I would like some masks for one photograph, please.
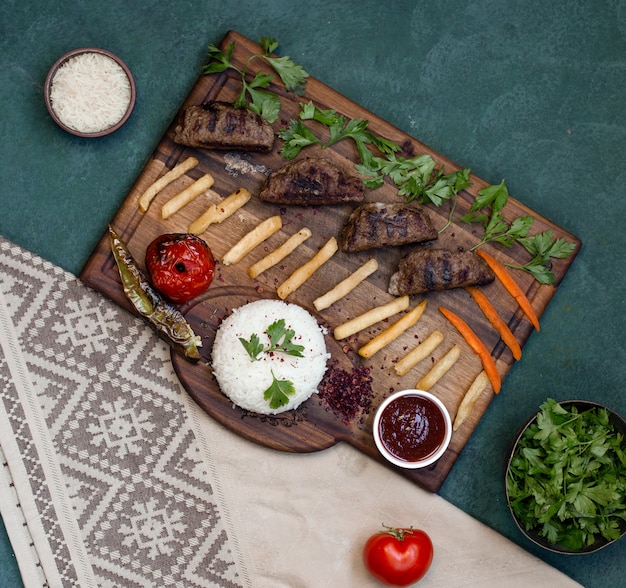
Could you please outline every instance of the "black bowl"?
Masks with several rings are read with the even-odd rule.
[[[515,523],[521,532],[531,541],[538,546],[555,553],[566,555],[580,555],[592,553],[604,548],[618,540],[619,539],[609,540],[599,535],[595,542],[578,550],[571,549],[562,545],[551,543],[534,529],[526,530],[523,524],[517,517],[511,506],[507,482],[510,466],[520,440],[527,428],[537,420],[538,413],[535,413],[522,428],[516,437],[507,464],[505,475],[505,489],[507,505]],[[615,432],[620,433],[626,438],[626,420],[609,408],[595,402],[580,400],[569,400],[558,403],[565,408],[575,406],[581,412],[595,408],[602,408],[607,410],[609,414],[609,421],[613,425]],[[620,538],[626,534],[626,521],[621,521],[619,526],[620,530]]]

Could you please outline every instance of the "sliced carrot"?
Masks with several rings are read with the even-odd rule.
[[[511,351],[513,356],[516,360],[520,360],[522,355],[521,347],[510,329],[501,317],[498,312],[483,292],[478,288],[474,286],[469,286],[465,288],[472,297],[491,324],[496,330],[504,342]]]
[[[489,266],[509,293],[513,296],[536,330],[539,331],[540,329],[538,318],[529,300],[504,265],[488,253],[478,249],[476,252]]]
[[[440,306],[439,310],[446,318],[459,332],[472,349],[479,357],[484,369],[488,376],[495,394],[499,393],[501,386],[501,378],[497,369],[495,362],[490,353],[482,341],[463,319],[453,312],[446,308]]]

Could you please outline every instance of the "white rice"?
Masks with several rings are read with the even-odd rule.
[[[243,409],[262,414],[276,414],[296,408],[315,393],[320,382],[324,375],[328,358],[323,331],[313,316],[300,306],[277,300],[259,300],[237,308],[219,327],[212,351],[213,372],[223,393],[236,405]],[[292,343],[304,346],[303,357],[291,356],[280,352],[260,354],[258,361],[253,361],[240,340],[242,338],[249,341],[253,334],[257,335],[265,348],[270,344],[266,331],[271,324],[284,318],[286,328],[295,330]],[[293,383],[296,391],[287,404],[277,409],[271,409],[268,400],[264,400],[264,393],[273,383],[273,375],[279,380],[287,380]]]
[[[91,133],[103,131],[117,124],[125,115],[131,99],[131,86],[126,72],[116,61],[106,55],[94,52],[76,54],[62,65],[53,77],[50,92],[51,105],[56,115],[65,125],[78,132]]]

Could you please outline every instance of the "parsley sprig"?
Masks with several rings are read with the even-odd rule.
[[[295,335],[295,330],[286,328],[286,324],[284,319],[279,319],[268,326],[265,332],[269,339],[269,343],[267,347],[262,344],[258,335],[253,333],[248,341],[240,336],[239,340],[242,344],[253,361],[258,361],[262,353],[269,354],[275,352],[281,352],[291,356],[303,357],[304,346],[293,343],[293,339]]]
[[[353,139],[362,159],[373,157],[366,145],[372,144],[383,153],[391,154],[402,149],[397,144],[367,131],[368,121],[358,118],[348,120],[342,115],[331,109],[326,110],[318,108],[310,101],[306,103],[300,103],[301,111],[298,119],[291,119],[287,128],[280,131],[278,135],[284,142],[281,154],[285,159],[294,159],[304,147],[317,144],[325,148],[345,139]],[[302,121],[316,121],[327,128],[329,138],[325,141],[320,138],[307,126]]]
[[[262,37],[258,40],[264,52],[250,56],[241,69],[233,64],[232,59],[235,42],[231,42],[223,52],[216,46],[211,43],[208,47],[209,63],[203,67],[203,74],[220,73],[230,68],[240,74],[242,83],[242,89],[234,104],[237,107],[248,107],[251,111],[255,112],[271,123],[276,121],[281,107],[280,98],[274,93],[266,90],[269,86],[274,76],[259,71],[255,73],[253,78],[249,82],[246,76],[249,65],[254,59],[264,59],[280,77],[286,90],[298,96],[304,95],[306,79],[309,75],[301,66],[294,63],[288,56],[278,57],[270,56],[278,47],[278,42],[272,37]]]
[[[532,256],[531,260],[525,264],[518,265],[509,263],[508,266],[528,272],[541,284],[554,284],[555,277],[549,266],[552,258],[559,258],[563,259],[571,255],[575,248],[575,244],[568,242],[563,238],[555,239],[552,230],[547,230],[535,235],[517,239]]]
[[[264,399],[269,402],[270,409],[277,409],[285,405],[289,402],[289,396],[295,395],[295,388],[292,382],[288,380],[278,380],[272,371],[273,382],[264,392]]]
[[[509,223],[505,220],[502,212],[508,201],[509,196],[508,189],[503,179],[500,184],[488,186],[479,191],[470,208],[470,212],[458,220],[468,223],[482,223],[484,230],[482,240],[471,248],[475,250],[488,242],[495,242],[509,248],[516,243],[520,244],[533,256],[526,264],[505,264],[511,267],[530,273],[539,283],[548,285],[554,283],[555,277],[549,266],[552,258],[566,258],[575,250],[575,244],[567,242],[564,238],[554,239],[553,231],[547,230],[532,236],[527,236],[534,222],[534,218],[530,216],[522,216],[514,219]]]
[[[415,201],[440,206],[445,201],[452,199],[458,191],[469,186],[470,169],[445,174],[441,168],[436,169],[436,164],[430,155],[424,154],[406,158],[398,155],[402,148],[396,143],[368,131],[368,121],[360,118],[348,119],[331,109],[320,109],[309,102],[301,105],[301,111],[298,119],[292,119],[287,128],[280,131],[278,135],[284,142],[280,155],[287,159],[293,159],[307,146],[318,145],[325,149],[343,139],[352,139],[356,146],[360,161],[355,165],[356,169],[363,177],[363,181],[366,186],[373,189],[382,185],[387,176],[398,186],[398,194],[408,202]],[[317,136],[303,121],[317,121],[327,129],[328,139],[324,140]],[[369,147],[374,147],[381,155],[376,155]]]
[[[496,242],[510,248],[516,242],[527,235],[534,221],[533,216],[523,216],[515,218],[511,223],[507,223],[502,212],[508,201],[509,195],[504,179],[500,184],[487,186],[479,191],[470,208],[470,212],[459,219],[463,222],[470,223],[482,223],[484,230],[482,240],[473,247],[473,250],[489,242]]]
[[[262,343],[258,335],[254,333],[247,339],[240,337],[239,339],[252,361],[259,361],[261,354],[283,353],[290,356],[303,357],[304,346],[292,342],[295,335],[295,330],[286,328],[285,319],[278,319],[268,326],[265,333],[269,339],[267,347]],[[272,383],[264,392],[264,399],[268,401],[271,409],[277,409],[287,404],[290,396],[296,393],[293,381],[277,379],[272,369]]]
[[[507,489],[512,509],[527,530],[533,529],[551,543],[575,550],[591,545],[600,537],[610,540],[620,538],[620,525],[626,518],[626,459],[623,436],[615,431],[606,409],[597,407],[579,412],[575,406],[565,407],[549,398],[542,406],[535,422],[529,426],[521,437],[507,473]]]

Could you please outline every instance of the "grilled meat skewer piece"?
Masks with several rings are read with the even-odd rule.
[[[340,235],[341,248],[345,252],[358,252],[386,246],[397,246],[412,243],[419,243],[433,240],[438,238],[438,234],[432,224],[430,217],[422,208],[401,203],[390,204],[375,202],[361,205],[352,212]]]
[[[331,162],[323,158],[307,157],[287,164],[271,173],[268,177],[259,195],[260,200],[272,203],[304,206],[311,205],[338,204],[363,201],[364,195],[364,187],[360,179],[345,172]]]
[[[233,149],[264,152],[270,152],[273,146],[275,137],[273,127],[259,115],[245,108],[238,108],[229,103],[217,101],[212,101],[199,105],[188,106],[181,114],[174,133],[174,142],[184,145],[194,147],[220,149]]]
[[[493,282],[495,278],[494,273],[482,259],[472,251],[450,251],[442,249],[425,249],[412,252],[401,259],[396,272],[391,276],[388,289],[389,293],[396,296],[417,294],[463,287],[471,285],[483,285]]]

